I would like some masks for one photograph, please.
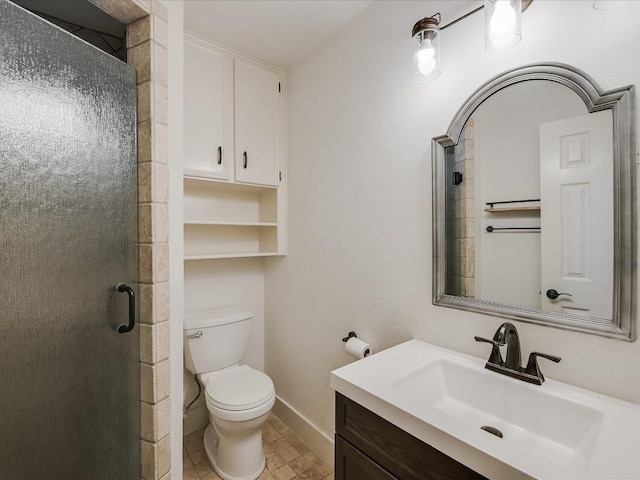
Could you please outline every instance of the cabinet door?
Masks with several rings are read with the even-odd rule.
[[[355,448],[341,437],[338,435],[335,436],[335,480],[397,480],[398,479],[368,457]]]
[[[485,477],[458,462],[348,398],[336,392],[336,434],[368,458],[374,459],[381,468],[398,478],[406,480],[487,480]]]
[[[185,40],[184,87],[184,166],[186,174],[229,180],[233,153],[233,58]]]
[[[236,58],[235,65],[235,131],[236,147],[235,180],[242,182],[269,185],[278,185],[281,150],[281,103],[279,89],[280,78],[276,73]]]

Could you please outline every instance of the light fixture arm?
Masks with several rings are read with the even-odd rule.
[[[461,16],[446,24],[441,27],[441,31],[461,21],[477,12],[485,8],[483,4],[475,9]]]

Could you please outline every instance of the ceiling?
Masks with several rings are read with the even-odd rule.
[[[185,30],[199,35],[243,53],[271,64],[287,68],[291,67],[303,59],[371,3],[371,0],[190,0],[185,2],[184,21]]]

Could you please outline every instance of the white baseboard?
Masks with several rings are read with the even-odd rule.
[[[334,469],[334,440],[323,432],[315,425],[294,408],[276,395],[276,402],[271,412],[290,428],[323,460]]]

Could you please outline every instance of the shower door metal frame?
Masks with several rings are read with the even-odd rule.
[[[167,99],[167,34],[169,18],[166,6],[156,0],[88,0],[127,26],[128,63],[138,71],[138,96],[142,101],[138,107],[138,190],[139,268],[140,272],[138,297],[139,309],[140,347],[141,477],[148,480],[164,478],[171,469],[170,402],[168,334],[157,334],[168,331],[169,306],[168,239],[157,233],[159,224],[168,222],[168,193],[163,190],[168,174],[166,152],[168,142]],[[173,467],[180,471],[179,465]]]

